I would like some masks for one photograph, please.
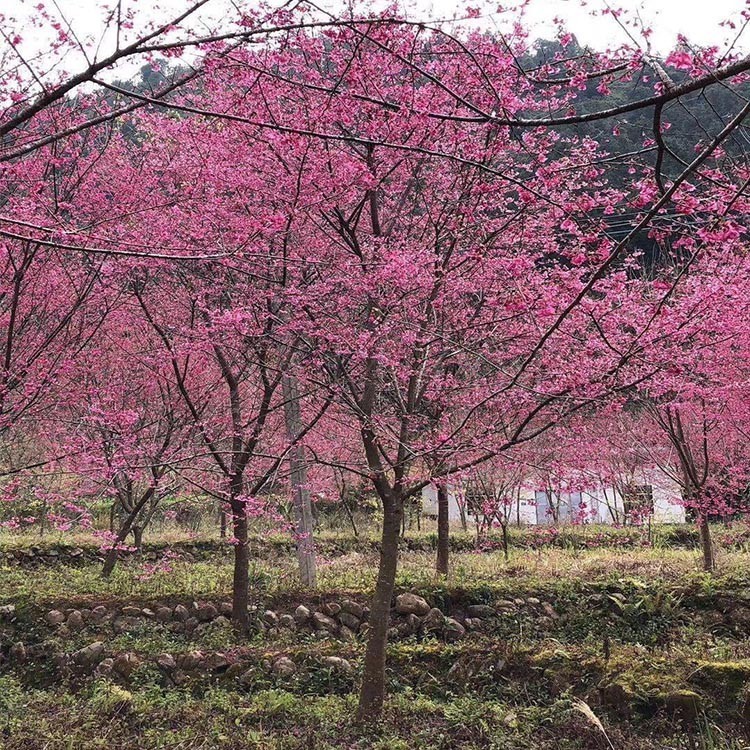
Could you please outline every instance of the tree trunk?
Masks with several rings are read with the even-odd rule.
[[[127,537],[131,531],[133,519],[128,516],[121,526],[110,549],[107,551],[101,574],[103,578],[109,578],[115,567],[119,556],[119,546]]]
[[[344,507],[353,530],[354,535],[355,539],[358,539],[358,531],[352,509],[350,507],[344,493],[341,493],[341,501]]]
[[[140,512],[146,504],[151,498],[154,492],[154,488],[149,488],[132,508],[123,521],[113,543],[112,547],[107,552],[102,570],[102,577],[107,578],[110,576],[116,564],[119,554],[119,546],[133,530],[133,526]]]
[[[708,572],[714,571],[715,566],[715,561],[709,523],[707,516],[702,513],[699,518],[699,531],[703,560],[703,569]]]
[[[133,536],[134,540],[134,545],[139,552],[142,548],[144,528],[140,526],[133,526],[132,531]]]
[[[448,575],[450,543],[449,534],[449,495],[447,485],[440,483],[437,489],[438,518],[437,557],[436,569],[438,574]]]
[[[282,386],[284,401],[284,411],[287,435],[292,445],[289,452],[290,475],[293,497],[293,505],[297,538],[297,556],[302,586],[316,588],[316,559],[313,534],[313,518],[310,492],[307,483],[306,461],[304,443],[298,440],[302,432],[298,382],[295,376],[285,374],[282,378]]]
[[[248,524],[246,509],[244,503],[234,497],[231,504],[234,542],[234,557],[232,603],[232,622],[236,630],[242,633],[247,631],[249,623],[248,615],[249,593],[249,557]]]
[[[225,509],[221,507],[219,512],[220,528],[220,538],[225,540],[227,533],[227,513]]]
[[[466,510],[466,504],[465,500],[458,502],[458,506],[460,517],[461,524],[463,532],[468,532],[468,522]]]
[[[507,563],[509,556],[509,543],[508,524],[507,520],[501,524],[502,534],[502,539],[504,558]]]
[[[357,715],[358,721],[369,721],[377,718],[382,710],[385,692],[385,670],[387,639],[391,603],[394,587],[398,558],[400,529],[403,513],[403,500],[399,498],[385,502],[378,576],[369,619],[370,628],[364,664],[364,668]]]

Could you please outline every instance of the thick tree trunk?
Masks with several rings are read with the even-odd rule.
[[[313,517],[310,491],[307,486],[307,476],[304,444],[300,441],[291,446],[289,456],[291,482],[293,497],[293,505],[297,537],[297,556],[302,586],[316,588],[316,560],[313,533]],[[287,374],[282,377],[282,385],[284,400],[284,411],[287,435],[291,443],[297,441],[302,431],[298,384],[296,377]]]
[[[403,501],[399,499],[388,503],[384,510],[384,515],[378,576],[371,607],[369,622],[370,627],[357,715],[358,721],[369,721],[377,718],[382,710],[385,692],[385,670],[387,639],[391,602],[393,594],[398,559],[400,528],[403,515]]]
[[[249,593],[249,556],[248,523],[246,509],[244,503],[235,498],[232,502],[232,518],[234,542],[234,557],[232,603],[232,623],[236,630],[243,633],[247,631],[249,623],[248,615]]]
[[[702,514],[699,518],[699,531],[703,562],[703,569],[709,572],[713,571],[715,567],[715,561],[708,517]]]
[[[114,570],[119,555],[119,551],[117,545],[120,543],[116,541],[114,545],[107,551],[101,574],[103,578],[109,578]]]
[[[447,485],[440,483],[437,489],[438,518],[437,557],[436,569],[438,574],[448,575],[449,567],[450,537],[449,539],[449,495]]]

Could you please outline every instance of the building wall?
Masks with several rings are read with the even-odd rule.
[[[573,517],[582,516],[590,523],[612,524],[623,519],[623,499],[613,487],[595,487],[590,489],[564,496],[561,504],[560,523],[570,523]],[[686,518],[684,507],[680,503],[680,487],[666,476],[656,472],[652,475],[641,477],[639,481],[652,486],[654,508],[653,521],[659,523],[684,523]],[[521,487],[520,502],[512,507],[511,522],[523,525],[543,525],[552,523],[552,516],[546,512],[545,495],[532,485]],[[437,487],[431,483],[422,490],[423,513],[437,516]],[[449,487],[449,517],[451,521],[461,521],[460,493]],[[585,510],[580,510],[580,503],[585,504]]]
[[[437,516],[438,512],[437,493],[437,487],[433,484],[428,484],[422,491],[422,506],[424,514]],[[457,496],[453,489],[449,485],[449,519],[452,521],[461,521],[461,510]]]

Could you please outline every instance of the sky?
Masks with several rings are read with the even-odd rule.
[[[653,31],[650,42],[653,53],[665,53],[673,47],[679,33],[695,44],[725,46],[733,40],[741,27],[743,10],[750,18],[750,0],[612,0],[612,5],[641,18]],[[480,18],[473,22],[487,28],[508,31],[514,14],[496,12],[498,1],[505,8],[525,7],[525,25],[533,30],[533,36],[550,39],[555,33],[554,18],[560,18],[582,43],[601,49],[628,41],[628,30],[642,44],[643,38],[634,27],[628,26],[624,29],[610,15],[601,13],[607,9],[607,0],[499,0],[493,3],[466,0],[465,4],[480,7]],[[55,14],[55,5],[71,24],[77,35],[92,52],[99,44],[104,26],[104,7],[116,5],[117,0],[43,0]],[[32,20],[39,17],[36,7],[41,0],[0,0],[0,13],[16,19],[15,23],[0,21],[0,29],[6,33],[19,33],[23,38],[23,50],[30,60],[44,53],[48,41],[43,30],[34,28]],[[136,27],[141,27],[150,21],[163,21],[187,6],[192,0],[121,0],[124,8],[133,8]],[[420,20],[448,19],[456,15],[456,4],[450,0],[408,0],[411,16]],[[218,28],[230,16],[233,2],[245,3],[253,0],[210,0],[198,23],[204,30]],[[324,8],[333,12],[342,8],[347,0],[318,0]],[[99,47],[99,54],[104,53],[114,42],[110,35]],[[739,44],[741,49],[750,50],[750,29]],[[720,25],[728,19],[735,19],[736,29]],[[4,42],[0,37],[0,54]],[[66,68],[76,67],[68,61]],[[374,0],[384,4],[389,0]],[[272,0],[281,4],[285,0]]]

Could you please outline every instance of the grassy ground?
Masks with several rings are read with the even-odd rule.
[[[352,721],[364,641],[322,637],[312,633],[260,627],[263,610],[291,613],[300,602],[312,608],[349,598],[365,603],[374,583],[377,554],[374,546],[331,533],[324,539],[317,592],[299,590],[293,561],[283,545],[259,544],[253,571],[253,595],[259,618],[251,635],[239,638],[220,620],[189,633],[147,619],[120,633],[90,624],[69,633],[46,623],[49,610],[140,607],[228,601],[231,578],[231,558],[214,546],[147,575],[137,558],[121,563],[110,581],[101,580],[95,559],[37,564],[7,559],[0,568],[0,603],[17,607],[0,625],[0,641],[5,659],[0,665],[0,747],[14,750],[44,748],[265,748],[283,750],[326,750],[330,748],[581,750],[590,748],[738,750],[750,747],[745,739],[750,710],[750,558],[734,544],[719,553],[719,571],[710,577],[700,571],[697,551],[688,547],[608,548],[577,545],[514,550],[507,562],[500,551],[454,553],[448,579],[433,576],[434,553],[415,549],[404,551],[397,589],[420,594],[443,611],[460,617],[466,605],[506,603],[510,610],[455,643],[420,634],[395,639],[389,647],[389,696],[383,720],[377,726],[361,728]],[[110,659],[132,654],[133,668],[128,675],[64,669],[59,657],[101,640]],[[198,652],[225,656],[230,668],[189,671],[179,680],[170,679],[157,664],[165,654],[178,658]],[[298,668],[293,675],[279,675],[272,666],[281,655],[291,658]],[[331,668],[325,657],[343,657],[354,667],[352,673]],[[3,549],[22,548],[39,542],[20,538],[4,541]]]

